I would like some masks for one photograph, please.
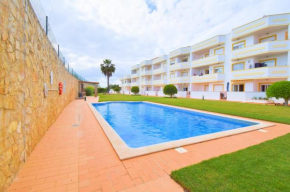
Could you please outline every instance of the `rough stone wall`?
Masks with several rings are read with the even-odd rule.
[[[55,121],[58,116],[66,105],[76,98],[77,92],[78,82],[76,78],[69,74],[59,59],[40,24],[28,0],[0,0],[0,191],[5,191],[14,178],[25,161],[47,130]],[[49,89],[58,89],[58,83],[66,81],[66,91],[60,96],[57,91],[48,91],[48,96],[44,98],[44,83],[46,83]],[[53,85],[50,84],[50,71],[53,71]]]

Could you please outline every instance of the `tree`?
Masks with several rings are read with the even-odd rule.
[[[288,106],[288,102],[290,98],[290,81],[279,81],[281,82],[276,82],[270,85],[267,90],[266,94],[268,98],[269,98],[273,97],[277,99],[282,98],[285,100],[285,106]]]
[[[170,95],[171,99],[173,95],[177,93],[177,89],[174,85],[170,84],[166,85],[163,89],[163,93],[166,95]]]
[[[139,87],[138,86],[134,86],[131,88],[131,92],[132,92],[136,95],[138,92],[139,94]]]
[[[113,90],[117,87],[119,87],[119,85],[117,84],[111,84],[109,85],[110,89],[114,89]]]
[[[95,91],[95,87],[93,86],[88,86],[85,88],[86,96],[92,96],[93,95]]]
[[[117,86],[119,87],[115,87],[114,90],[115,92],[119,93],[121,89],[121,87]]]
[[[113,62],[109,59],[105,59],[104,61],[103,59],[103,64],[100,64],[101,70],[103,74],[107,77],[107,92],[109,92],[109,79],[115,71],[115,65],[110,62]]]

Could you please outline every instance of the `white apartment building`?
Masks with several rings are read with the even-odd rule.
[[[141,95],[159,96],[163,96],[163,87],[167,84],[174,84],[178,90],[177,97],[187,97],[201,99],[209,99],[216,100],[225,99],[231,101],[251,102],[255,98],[265,98],[268,86],[275,82],[285,80],[290,80],[290,42],[288,39],[288,32],[290,28],[290,13],[285,14],[270,15],[233,29],[230,34],[216,36],[191,46],[180,48],[171,52],[167,55],[144,61],[131,67],[131,75],[121,78],[121,93],[126,94],[130,94],[131,86],[139,86]]]

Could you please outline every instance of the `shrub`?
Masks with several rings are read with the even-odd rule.
[[[139,94],[139,87],[138,86],[134,86],[131,88],[131,92],[132,92],[136,95],[138,92]]]
[[[177,93],[177,89],[174,85],[170,84],[166,85],[163,89],[163,93],[166,95],[170,95],[171,99],[173,95]]]
[[[273,97],[277,99],[281,98],[284,99],[285,103],[285,106],[288,106],[288,102],[290,98],[290,81],[281,81],[271,84],[268,88],[266,94],[268,98],[269,98]]]
[[[119,93],[121,89],[120,87],[115,87],[114,90],[115,92]]]
[[[106,90],[105,88],[98,88],[98,93],[102,93],[107,91]]]
[[[90,96],[94,95],[95,89],[93,86],[89,86],[85,88],[86,96]]]

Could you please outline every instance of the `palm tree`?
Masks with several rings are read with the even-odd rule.
[[[104,61],[103,59],[103,64],[100,64],[101,70],[103,74],[107,77],[107,92],[109,92],[109,79],[115,71],[115,65],[110,62],[113,62],[109,59],[105,59]]]

